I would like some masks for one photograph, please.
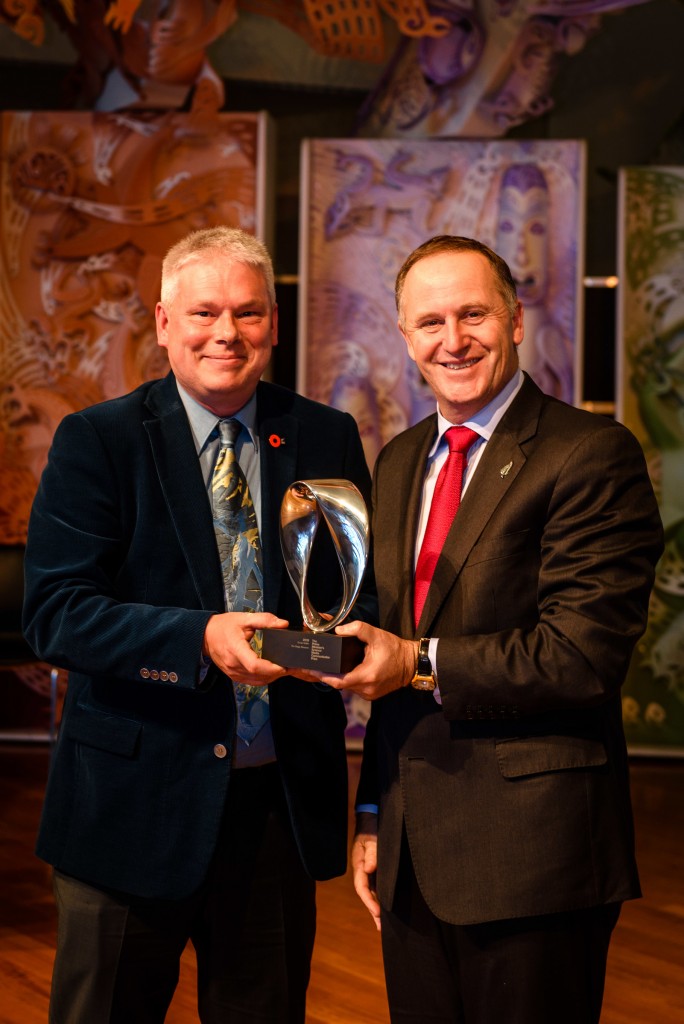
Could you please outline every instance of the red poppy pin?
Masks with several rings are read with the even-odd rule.
[[[269,437],[269,443],[273,448],[277,448],[284,444],[285,440],[276,434],[271,434]]]

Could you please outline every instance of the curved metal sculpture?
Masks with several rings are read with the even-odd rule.
[[[368,560],[370,531],[367,510],[361,493],[350,481],[342,479],[296,481],[286,490],[281,507],[281,547],[289,576],[298,594],[304,623],[313,632],[320,633],[331,630],[346,618],[357,596]],[[311,606],[307,590],[307,577],[314,539],[322,517],[327,522],[341,569],[343,585],[342,603],[336,615],[329,621]]]

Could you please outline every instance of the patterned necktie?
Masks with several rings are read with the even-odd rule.
[[[432,577],[446,538],[459,506],[461,497],[461,489],[466,453],[479,435],[467,427],[455,426],[448,429],[444,434],[449,447],[449,453],[437,479],[426,528],[416,567],[414,591],[414,617],[416,626],[418,625]]]
[[[225,608],[229,611],[263,611],[263,577],[261,552],[256,514],[245,476],[237,460],[234,447],[240,428],[239,420],[230,419],[219,421],[220,447],[212,479],[212,498],[214,526],[224,582]],[[237,733],[247,744],[251,743],[268,718],[268,686],[253,686],[233,682],[238,714]],[[260,634],[256,633],[251,645],[258,651],[260,642]]]

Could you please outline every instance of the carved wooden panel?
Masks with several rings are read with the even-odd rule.
[[[167,372],[165,353],[157,347],[153,313],[158,294],[162,258],[170,245],[190,230],[219,223],[239,226],[269,241],[267,218],[267,118],[259,114],[122,114],[5,112],[1,115],[0,224],[0,543],[21,543],[25,539],[29,510],[55,428],[64,414],[126,392],[144,380]]]

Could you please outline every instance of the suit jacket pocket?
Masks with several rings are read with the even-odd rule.
[[[532,543],[536,543],[535,536],[531,530],[526,529],[513,532],[484,537],[474,545],[467,559],[467,566],[473,566],[483,562],[519,555],[524,552]]]
[[[520,738],[496,741],[496,754],[501,774],[506,778],[517,778],[545,773],[602,766],[607,763],[607,753],[601,740],[577,736],[557,735],[548,735],[543,737]]]
[[[482,538],[472,549],[460,574],[455,591],[460,602],[458,613],[460,617],[459,632],[466,634],[503,631],[507,629],[534,628],[539,618],[538,598],[540,563],[540,546],[537,534],[531,530],[523,530],[510,533],[495,533]],[[439,635],[439,626],[435,626],[435,635]]]
[[[89,746],[125,757],[133,757],[136,751],[138,738],[142,729],[142,722],[117,716],[77,703],[72,709],[67,721],[65,733],[68,738]]]

